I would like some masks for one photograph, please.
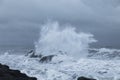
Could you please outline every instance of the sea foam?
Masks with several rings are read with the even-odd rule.
[[[76,28],[71,26],[60,26],[58,22],[49,22],[41,26],[40,37],[38,41],[35,45],[37,55],[38,54],[45,54],[43,55],[57,54],[58,51],[61,51],[68,54],[68,55],[76,57],[76,58],[85,57],[88,52],[89,44],[97,41],[94,39],[92,34],[88,34],[81,32],[76,32]]]

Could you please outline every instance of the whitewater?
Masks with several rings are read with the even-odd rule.
[[[10,54],[10,53],[6,51],[4,54],[0,54],[0,63],[8,65],[12,69],[17,69],[24,73],[25,73],[29,76],[37,77],[38,80],[77,80],[78,77],[83,76],[93,78],[99,80],[120,80],[120,50],[116,49],[112,49],[102,48],[98,49],[94,48],[90,48],[90,46],[89,45],[97,41],[98,40],[95,40],[93,35],[89,33],[77,32],[76,31],[75,27],[73,27],[69,25],[59,25],[59,23],[57,22],[49,22],[45,24],[40,26],[41,27],[40,32],[40,37],[38,41],[36,42],[35,43],[35,54],[38,55],[48,56],[49,55],[55,55],[52,59],[52,61],[45,63],[41,63],[39,57],[33,58],[22,53],[18,55],[19,54]]]

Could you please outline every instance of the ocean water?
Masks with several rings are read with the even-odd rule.
[[[22,45],[24,46],[14,45],[0,45],[0,54],[4,54],[5,52],[9,52],[11,54],[26,54],[26,53],[30,51],[28,50],[34,50],[34,46],[29,45],[31,46],[26,46]]]
[[[0,63],[9,65],[11,69],[17,69],[24,73],[25,73],[30,76],[33,76],[38,78],[38,80],[77,80],[78,77],[83,76],[84,76],[97,79],[98,80],[120,80],[120,50],[118,49],[116,49],[100,48],[101,49],[91,48],[89,45],[93,43],[97,42],[97,40],[95,40],[93,35],[89,33],[77,32],[73,26],[65,25],[64,27],[66,28],[61,28],[61,27],[58,22],[49,22],[41,26],[40,37],[38,41],[36,42],[33,48],[17,47],[8,47],[2,48],[1,46],[0,52],[1,50],[0,59]],[[53,57],[52,61],[51,61],[47,63],[42,63],[40,62],[40,58],[30,58],[29,56],[25,56],[25,55],[30,49],[34,49],[36,55],[42,54],[44,56],[53,55],[57,55]]]

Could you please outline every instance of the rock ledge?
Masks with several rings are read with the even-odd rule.
[[[37,80],[37,78],[33,77],[29,77],[25,74],[20,72],[19,70],[15,70],[9,69],[10,68],[6,65],[4,65],[0,64],[0,80]]]

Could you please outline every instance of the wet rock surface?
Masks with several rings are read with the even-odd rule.
[[[56,55],[50,55],[48,56],[43,56],[40,60],[41,63],[47,63],[53,60],[51,59]]]
[[[0,80],[37,80],[37,78],[33,77],[29,77],[25,74],[20,72],[19,70],[15,70],[9,69],[10,68],[6,65],[4,65],[0,64]]]
[[[77,80],[97,80],[95,79],[84,77],[78,77]]]

